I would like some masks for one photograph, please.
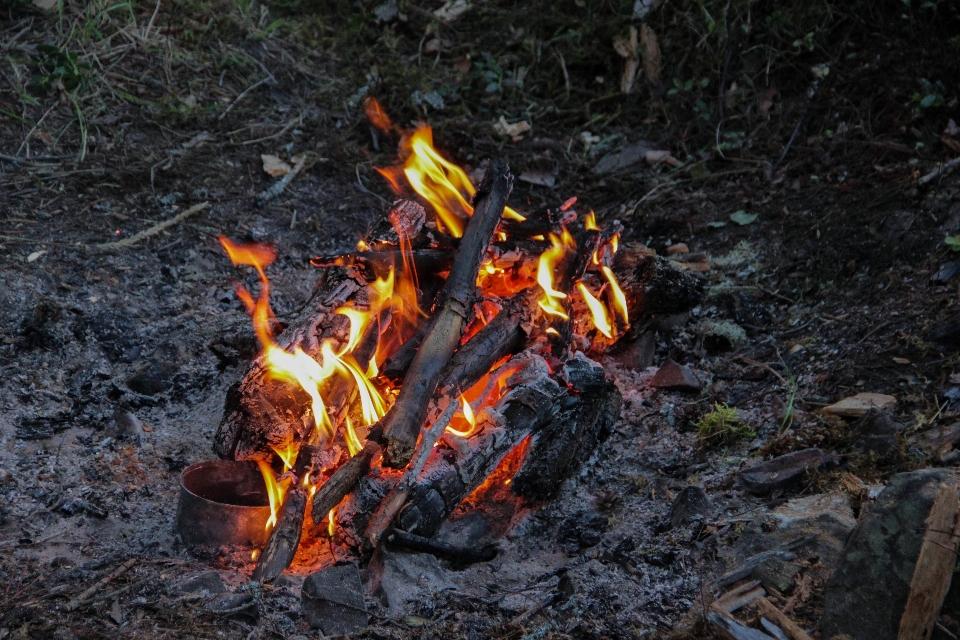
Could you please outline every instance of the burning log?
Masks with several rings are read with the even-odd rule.
[[[442,373],[458,345],[472,313],[477,276],[481,262],[505,207],[512,185],[512,177],[505,162],[494,160],[489,169],[484,184],[478,192],[477,204],[459,246],[457,255],[440,297],[441,303],[415,356],[395,404],[383,419],[384,461],[389,467],[402,468],[411,458],[431,398],[438,385]]]
[[[250,579],[259,582],[270,582],[279,576],[292,562],[300,542],[307,499],[306,489],[295,483],[287,492],[276,524],[259,558],[258,563]]]
[[[214,437],[214,451],[223,459],[261,459],[273,449],[318,437],[319,418],[304,407],[311,407],[312,398],[303,387],[278,378],[271,370],[268,354],[263,353],[253,363],[242,379],[228,391],[222,420]],[[326,340],[343,345],[349,338],[351,319],[335,312],[349,303],[360,309],[369,308],[371,299],[375,294],[361,272],[349,267],[334,267],[326,270],[313,295],[301,315],[278,337],[275,347],[287,352],[300,350],[316,361]],[[423,225],[426,213],[420,205],[409,201],[398,201],[391,210],[390,216],[403,232],[415,235]],[[366,237],[369,244],[387,243],[399,237],[396,228],[381,220]],[[341,391],[333,393],[332,413],[340,414],[353,397],[351,393]],[[376,334],[374,321],[368,329]],[[262,269],[268,261],[256,265]],[[261,289],[261,300],[267,293]],[[267,289],[262,275],[262,288]]]

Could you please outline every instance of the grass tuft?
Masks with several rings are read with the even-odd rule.
[[[699,440],[704,444],[731,443],[756,436],[755,432],[751,426],[743,421],[738,411],[725,403],[714,403],[714,410],[702,416],[695,424]]]

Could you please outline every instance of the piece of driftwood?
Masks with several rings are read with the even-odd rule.
[[[254,360],[241,380],[227,392],[223,416],[214,437],[214,451],[223,459],[262,459],[270,454],[272,448],[281,448],[293,443],[301,443],[315,431],[314,419],[309,410],[311,403],[309,396],[297,384],[273,377],[262,355]],[[349,267],[334,267],[325,270],[309,301],[299,315],[276,339],[278,345],[289,352],[298,347],[315,359],[319,359],[321,344],[326,340],[332,340],[336,349],[348,339],[350,324],[349,319],[335,311],[349,302],[361,310],[368,307],[371,293],[367,280],[359,270]],[[406,234],[418,234],[427,215],[421,206],[412,201],[397,201],[387,216],[401,226]],[[366,236],[367,243],[386,246],[391,242],[398,243],[398,234],[389,220],[379,220]]]
[[[761,615],[775,623],[782,629],[791,640],[814,640],[803,629],[787,616],[777,607],[764,597],[759,597],[752,602]]]
[[[250,579],[257,582],[270,582],[277,578],[291,563],[299,545],[307,500],[306,490],[298,483],[296,483],[287,490],[282,506],[279,511],[277,522],[270,534],[266,544],[260,555],[256,566]]]
[[[492,545],[477,549],[460,547],[441,542],[394,528],[387,533],[384,539],[388,544],[403,549],[431,554],[437,557],[459,564],[471,564],[479,562],[486,562],[494,559],[498,553],[497,548]]]
[[[564,481],[577,471],[588,458],[594,454],[598,445],[609,437],[620,414],[622,398],[616,386],[605,379],[603,369],[598,365],[590,372],[595,378],[589,379],[585,376],[580,379],[570,372],[571,367],[585,368],[584,361],[592,363],[580,354],[580,358],[569,361],[565,367],[568,383],[579,393],[573,406],[566,408],[534,435],[523,464],[513,479],[513,491],[534,502],[543,502],[556,495]]]
[[[443,371],[457,347],[472,314],[477,276],[481,262],[501,217],[512,187],[513,178],[505,161],[496,160],[491,163],[483,183],[477,193],[476,205],[459,245],[455,260],[440,296],[440,302],[410,367],[395,403],[381,421],[384,440],[384,464],[394,468],[402,468],[408,463],[413,453],[430,401],[439,382]]]
[[[956,487],[943,486],[938,492],[926,521],[926,530],[910,585],[910,590],[899,627],[898,640],[929,640],[935,627],[941,606],[950,586],[960,541],[960,524],[957,519],[960,503]]]
[[[435,448],[416,484],[410,492],[410,497],[397,516],[396,524],[402,530],[426,537],[432,536],[463,499],[482,484],[503,458],[533,432],[552,418],[560,402],[566,393],[548,374],[545,362],[538,356],[530,354],[529,358],[542,361],[542,372],[536,372],[540,367],[529,367],[530,376],[525,380],[519,380],[494,406],[492,410],[478,416],[478,424],[483,427],[470,438],[462,439],[463,450],[454,452],[444,447]]]

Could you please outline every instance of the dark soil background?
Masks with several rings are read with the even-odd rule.
[[[960,14],[952,1],[808,2],[669,0],[645,14],[643,1],[473,2],[420,2],[90,1],[61,0],[45,10],[23,0],[3,0],[0,15],[0,406],[0,637],[297,636],[296,621],[225,621],[162,586],[195,564],[170,534],[178,471],[207,457],[225,392],[257,349],[231,281],[251,275],[231,268],[215,237],[275,242],[280,259],[270,267],[274,308],[281,319],[297,313],[318,278],[310,256],[347,250],[394,196],[374,169],[395,163],[398,139],[372,129],[361,105],[376,96],[399,125],[431,124],[438,149],[469,170],[493,155],[506,157],[519,179],[510,203],[520,210],[557,206],[574,195],[604,223],[623,222],[626,240],[660,251],[685,242],[708,295],[691,316],[660,327],[655,365],[668,356],[706,372],[711,382],[699,397],[642,393],[643,373],[615,362],[627,400],[622,428],[557,508],[523,531],[542,549],[557,548],[555,528],[576,507],[608,514],[612,534],[597,548],[612,547],[632,529],[641,556],[664,552],[643,577],[620,572],[637,597],[610,600],[620,583],[601,584],[618,565],[585,548],[581,604],[518,616],[485,601],[453,598],[396,620],[385,614],[369,637],[703,637],[704,576],[724,570],[701,529],[657,535],[677,489],[709,479],[728,516],[768,504],[730,491],[731,471],[754,457],[818,446],[846,456],[843,469],[817,475],[794,495],[849,490],[849,476],[873,487],[897,471],[943,464],[942,433],[952,433],[960,399],[958,281],[951,237],[960,234],[960,172],[922,178],[960,155]],[[847,424],[818,410],[860,391],[894,395],[902,433],[895,452],[881,457],[856,453]],[[68,613],[61,605],[134,552],[144,559],[144,583],[88,609]],[[694,426],[718,402],[736,408],[754,427],[755,437],[722,446],[699,440]],[[261,153],[289,159],[303,152],[307,167],[278,198],[264,204],[259,194],[275,182],[262,168]],[[641,70],[630,93],[620,91],[624,60],[612,44],[633,29],[655,34],[659,63],[648,40],[637,53]],[[203,201],[212,207],[128,247],[97,247],[129,238]],[[733,322],[746,332],[725,344],[708,340],[705,322]],[[817,625],[817,589],[794,610],[807,629]],[[135,445],[116,408],[139,415]],[[515,139],[494,125],[527,122],[532,128]],[[650,164],[637,149],[669,151],[669,161]]]

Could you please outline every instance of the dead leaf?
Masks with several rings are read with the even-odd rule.
[[[47,250],[38,250],[28,255],[27,260],[28,263],[32,263],[47,253]]]
[[[847,417],[859,417],[865,414],[872,408],[876,408],[882,410],[893,407],[896,403],[896,398],[890,395],[873,393],[859,393],[854,396],[846,398],[832,405],[825,407],[822,411],[835,415]]]
[[[893,357],[892,359],[895,363],[903,365],[907,365],[911,363],[908,359],[900,357]]]
[[[674,167],[680,166],[681,162],[672,156],[671,152],[664,150],[647,150],[644,155],[644,159],[651,165],[657,164],[662,162],[671,166]]]
[[[207,131],[202,131],[194,136],[189,140],[181,144],[182,148],[187,149],[199,146],[206,142],[214,140],[214,136]]]
[[[633,11],[633,19],[641,19],[645,17],[653,11],[660,7],[664,0],[635,0]]]
[[[631,26],[627,36],[616,36],[613,40],[613,46],[616,51],[624,60],[624,70],[621,79],[621,91],[626,94],[631,93],[633,90],[638,70],[640,66],[640,61],[638,35],[636,28]]]
[[[268,174],[273,177],[279,178],[284,176],[292,170],[292,166],[275,155],[264,154],[260,155],[263,163],[263,170]]]
[[[518,178],[521,181],[540,186],[553,187],[556,181],[556,173],[536,170],[527,170],[522,172]]]
[[[468,0],[448,0],[443,6],[434,11],[434,15],[443,22],[450,22],[469,10],[471,6]]]
[[[507,122],[504,116],[500,116],[500,119],[493,126],[495,131],[500,134],[505,136],[509,136],[514,143],[522,139],[524,133],[528,132],[533,128],[528,121],[522,121],[511,124]]]
[[[659,83],[662,64],[661,54],[656,34],[646,23],[641,26],[640,39],[640,44],[642,49],[643,65],[643,69],[648,83],[655,86]]]
[[[949,381],[953,384],[960,384],[960,373],[952,373],[949,377]]]
[[[155,430],[154,429],[145,423],[141,423],[141,429],[145,432],[152,432]]]
[[[34,6],[40,9],[44,10],[48,10],[52,9],[57,6],[59,0],[32,0]]]
[[[944,135],[952,137],[956,137],[960,132],[960,128],[952,117],[948,122],[948,123],[943,133]]]
[[[768,114],[773,105],[773,100],[779,91],[773,88],[769,88],[761,94],[759,98],[759,109],[764,114]]]

